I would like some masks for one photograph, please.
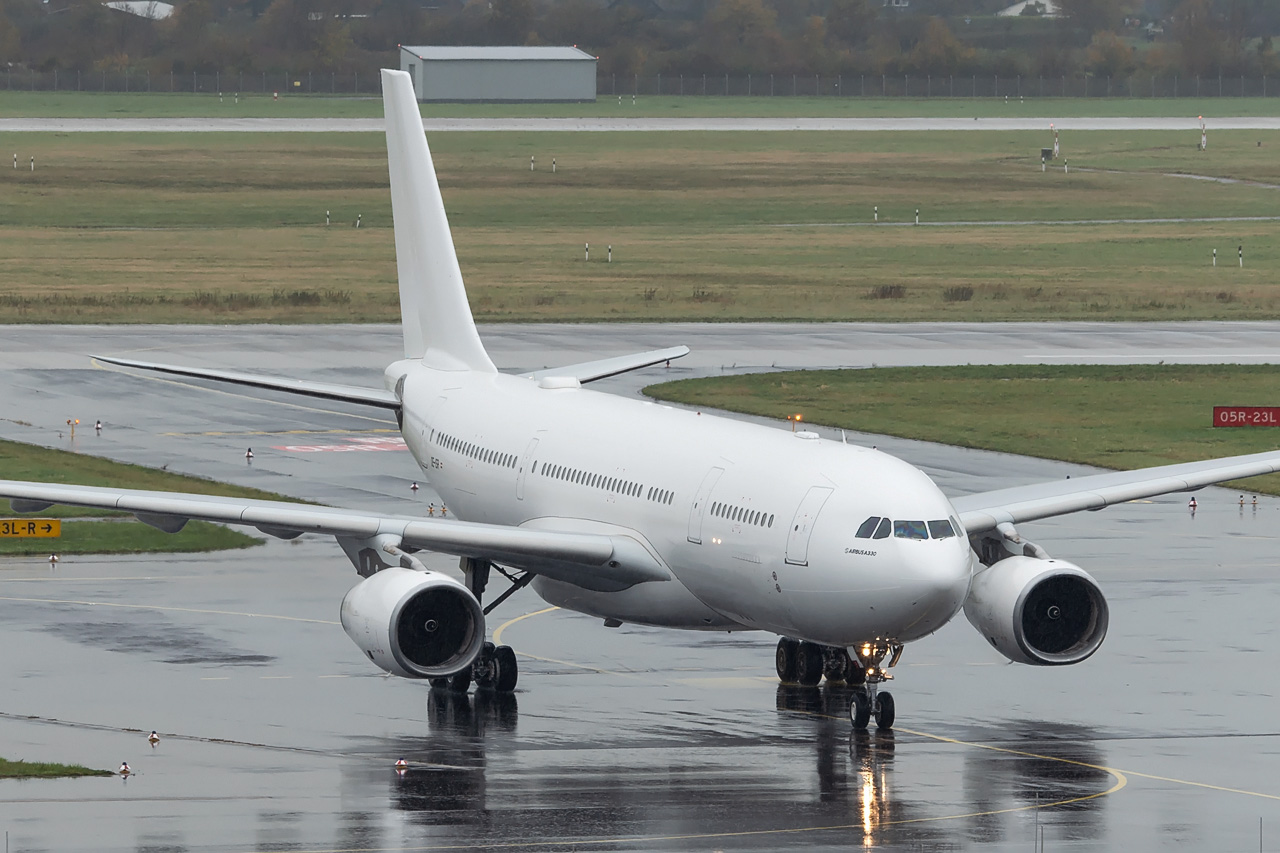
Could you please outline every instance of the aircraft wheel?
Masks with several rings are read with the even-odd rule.
[[[446,677],[429,678],[429,684],[432,689],[442,690],[448,688],[450,679]]]
[[[472,679],[472,670],[470,666],[463,670],[448,677],[448,686],[450,691],[461,694],[465,694],[470,687]]]
[[[859,687],[865,684],[866,680],[866,676],[865,669],[856,661],[850,657],[848,666],[846,670],[845,679],[846,684],[852,687]]]
[[[807,686],[816,686],[823,676],[824,660],[822,647],[816,644],[808,642],[800,642],[796,660],[796,680],[801,684]]]
[[[477,688],[489,689],[494,687],[499,678],[500,668],[496,656],[496,648],[492,642],[485,642],[479,654],[471,666],[471,672]]]
[[[892,694],[885,692],[880,692],[877,697],[875,714],[878,729],[885,731],[892,729],[895,719],[896,713],[894,700]]]
[[[828,648],[824,654],[824,676],[829,684],[849,684],[860,683],[853,680],[854,672],[857,667],[846,650],[841,648]]]
[[[518,663],[513,648],[504,645],[496,647],[494,658],[496,666],[496,677],[493,687],[498,693],[511,693],[515,689],[518,678]]]
[[[866,731],[871,717],[870,699],[862,689],[853,692],[853,700],[850,706],[850,717],[853,728],[859,731]]]
[[[776,669],[779,679],[785,684],[793,684],[797,681],[796,668],[799,642],[791,638],[783,637],[778,640],[776,652]]]

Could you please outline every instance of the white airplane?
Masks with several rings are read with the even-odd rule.
[[[922,471],[882,451],[583,389],[586,382],[684,355],[683,346],[519,376],[499,373],[483,348],[471,315],[410,76],[388,69],[382,73],[405,356],[386,367],[383,390],[107,358],[115,364],[363,404],[395,412],[409,451],[458,520],[184,494],[7,481],[0,488],[18,512],[39,512],[54,503],[120,509],[171,533],[193,518],[251,526],[282,539],[315,532],[335,536],[362,578],[341,602],[341,624],[363,653],[384,671],[450,689],[513,690],[518,672],[513,650],[486,643],[485,614],[526,584],[547,602],[600,618],[609,626],[630,623],[703,631],[761,630],[777,634],[776,670],[781,680],[814,686],[824,677],[852,686],[851,719],[855,728],[893,726],[896,706],[883,685],[907,644],[936,631],[962,611],[993,647],[1012,661],[1035,665],[1078,664],[1100,647],[1108,626],[1108,608],[1100,587],[1086,572],[1019,537],[1015,524],[1280,470],[1280,451],[1086,477],[948,498]],[[427,569],[414,554],[421,550],[461,556],[464,581]],[[493,567],[512,584],[486,607],[480,604]]]

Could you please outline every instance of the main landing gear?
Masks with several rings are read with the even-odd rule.
[[[465,694],[473,682],[478,690],[491,690],[498,693],[512,693],[518,682],[518,663],[513,648],[486,641],[474,662],[467,668],[451,676],[430,679],[430,687]],[[513,575],[487,561],[463,557],[460,566],[464,573],[464,583],[480,602],[488,582],[490,571],[494,568],[511,582],[511,586],[483,610],[486,615],[533,579],[533,574],[526,572],[519,575]]]
[[[881,641],[865,642],[847,650],[784,637],[778,641],[776,652],[776,667],[778,676],[783,683],[814,687],[825,677],[829,685],[842,684],[853,688],[850,717],[854,729],[865,730],[873,717],[880,730],[890,730],[897,716],[893,696],[878,686],[893,677],[886,670],[896,665],[903,650],[902,644]],[[890,661],[884,665],[886,656]]]

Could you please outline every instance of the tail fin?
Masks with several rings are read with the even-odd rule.
[[[382,69],[387,144],[405,355],[406,358],[421,358],[435,368],[497,372],[481,343],[472,317],[410,75],[403,71]]]

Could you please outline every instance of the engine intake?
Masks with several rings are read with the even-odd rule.
[[[1108,626],[1109,610],[1101,590],[1095,581],[1078,566],[1061,560],[1014,556],[1000,561],[974,576],[964,608],[967,619],[999,652],[1012,661],[1036,665],[1062,665],[1078,663],[1093,654],[1103,642]]]
[[[431,678],[451,675],[469,666],[479,654],[485,634],[484,614],[474,595],[461,583],[443,574],[393,567],[378,572],[359,583],[348,592],[341,605],[341,622],[348,635],[374,663],[385,671],[407,678]]]

